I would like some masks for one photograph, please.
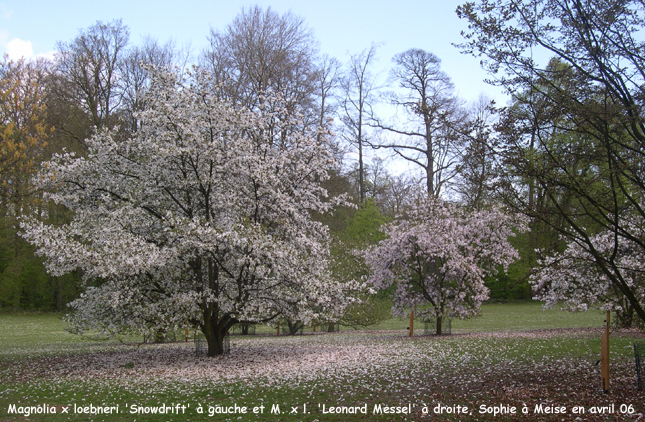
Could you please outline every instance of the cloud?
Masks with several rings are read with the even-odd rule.
[[[18,38],[15,38],[6,43],[6,52],[10,59],[17,60],[23,57],[27,60],[33,56],[33,49],[31,41],[25,41]]]
[[[2,56],[6,54],[10,60],[19,60],[23,58],[28,61],[30,60],[45,59],[50,61],[54,61],[57,51],[52,50],[35,54],[33,48],[32,42],[17,38],[7,41],[8,37],[6,31],[0,30],[0,60],[2,60]]]
[[[56,56],[57,52],[56,50],[50,50],[50,51],[42,53],[39,53],[35,56],[38,58],[42,58],[50,61],[54,61]]]

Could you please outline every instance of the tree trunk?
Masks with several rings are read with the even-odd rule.
[[[441,335],[442,333],[442,317],[440,316],[438,316],[436,320],[436,335]]]
[[[58,276],[60,277],[56,277],[56,307],[58,311],[62,313],[63,311],[63,288],[62,277]]]
[[[297,321],[293,323],[289,321],[288,322],[289,334],[292,335],[296,335],[298,331],[299,330],[304,327],[304,325]]]
[[[205,337],[208,347],[207,355],[210,357],[222,355],[226,352],[224,348],[224,340],[230,328],[234,322],[229,316],[225,316],[220,319],[217,318],[217,313],[213,312],[211,316],[207,318],[207,312],[205,312],[204,324],[202,328],[202,331]]]
[[[166,331],[162,329],[158,329],[155,334],[154,341],[156,343],[164,343],[166,338]]]
[[[208,345],[208,349],[207,356],[211,357],[216,356],[222,355],[225,353],[224,346],[224,335],[221,335],[221,331],[215,331],[214,333],[208,334],[204,333]]]
[[[362,137],[362,111],[359,115],[358,132],[358,146],[359,158],[358,156],[359,164],[359,204],[362,208],[365,202],[365,197],[364,174],[363,152]]]

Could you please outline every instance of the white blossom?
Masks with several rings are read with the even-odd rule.
[[[373,273],[369,281],[376,289],[384,289],[396,285],[393,313],[401,316],[405,311],[416,307],[426,315],[439,320],[445,317],[464,318],[477,315],[482,301],[488,298],[488,289],[484,284],[484,276],[496,273],[498,267],[506,268],[512,261],[518,258],[518,253],[507,240],[514,235],[514,230],[523,230],[524,224],[497,210],[469,212],[436,199],[423,198],[410,210],[405,218],[401,218],[386,227],[388,238],[366,252],[365,257]]]
[[[70,305],[76,310],[71,320],[78,330],[93,328],[109,333],[128,330],[151,335],[191,324],[202,329],[209,340],[209,354],[219,353],[217,343],[236,321],[267,321],[282,312],[296,313],[304,321],[315,317],[314,312],[340,312],[353,285],[332,281],[327,268],[329,244],[328,228],[312,219],[312,214],[328,212],[334,205],[321,185],[334,162],[327,139],[307,130],[294,114],[284,108],[279,98],[264,98],[262,107],[255,111],[233,106],[220,98],[209,74],[199,70],[187,75],[157,70],[146,101],[147,108],[138,115],[140,130],[125,139],[116,131],[101,131],[86,141],[88,152],[85,157],[63,152],[45,164],[35,181],[49,199],[75,212],[71,222],[58,226],[43,223],[35,216],[22,222],[23,236],[38,247],[38,253],[46,258],[47,269],[56,276],[80,269],[89,287],[85,294]]]
[[[598,267],[598,260],[590,253],[588,244],[584,246],[571,241],[563,252],[545,257],[538,262],[538,271],[529,278],[533,289],[538,292],[535,299],[545,301],[545,307],[551,308],[561,302],[570,311],[586,311],[592,308],[615,311],[622,324],[628,326],[632,323],[633,308],[621,290],[609,280],[606,273]],[[594,249],[607,262],[614,262],[615,266],[607,265],[606,269],[624,281],[626,285],[634,294],[639,303],[645,304],[645,251],[635,242],[606,230],[591,237],[590,242]],[[633,219],[625,224],[628,232],[642,239],[645,235],[642,225]]]

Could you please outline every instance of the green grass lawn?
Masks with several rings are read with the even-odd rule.
[[[87,338],[71,334],[65,331],[66,323],[62,320],[63,316],[58,314],[39,313],[27,314],[0,314],[0,338],[3,339],[1,348],[5,349],[9,347],[27,347],[37,345],[52,345],[71,344],[87,342]]]
[[[467,320],[453,320],[452,325],[454,332],[479,332],[484,331],[488,332],[545,329],[571,328],[604,327],[606,313],[596,310],[592,310],[585,312],[569,312],[558,309],[542,309],[542,302],[528,302],[526,303],[492,304],[483,305],[481,311],[481,317]]]
[[[194,421],[320,421],[487,420],[494,421],[517,420],[635,420],[645,412],[645,393],[635,390],[633,342],[645,340],[645,334],[634,331],[614,331],[611,338],[612,392],[604,395],[598,388],[598,360],[604,313],[594,312],[572,314],[556,310],[542,311],[540,303],[484,304],[481,318],[453,322],[453,335],[440,337],[419,335],[411,339],[405,334],[408,320],[390,319],[371,331],[345,329],[341,333],[295,336],[232,336],[230,354],[219,358],[196,357],[191,343],[147,344],[104,341],[68,334],[59,315],[46,314],[0,315],[0,421]],[[495,415],[479,411],[502,405],[519,409],[525,404],[530,407],[530,415],[508,413]],[[535,414],[535,407],[541,403],[565,407],[564,414]],[[614,404],[615,414],[590,413],[594,408]],[[105,406],[112,407],[112,414],[82,412]],[[26,414],[31,406],[38,412],[38,406],[57,412]],[[587,413],[581,418],[573,414],[573,406],[581,406]],[[354,412],[340,415],[328,412],[332,409]],[[379,406],[387,409],[397,413],[378,413]],[[166,409],[164,414],[150,414],[152,410]],[[440,413],[434,412],[436,405],[446,408]],[[468,413],[454,413],[467,406]],[[74,414],[61,414],[64,408]],[[401,413],[410,408],[413,414]]]
[[[604,326],[605,313],[597,310],[573,313],[556,309],[542,309],[542,302],[523,302],[504,304],[482,304],[481,316],[465,320],[452,320],[452,333],[513,331],[522,330],[597,327]],[[34,346],[44,347],[54,350],[67,348],[71,345],[82,344],[88,345],[106,342],[91,336],[78,336],[65,331],[66,324],[63,320],[63,315],[46,313],[27,313],[23,314],[0,314],[0,354],[16,349],[24,350]],[[393,318],[367,329],[371,330],[407,330],[409,318]],[[262,334],[272,334],[276,332],[274,326],[258,325],[255,332]],[[423,322],[416,318],[415,323],[416,334],[422,334]],[[128,337],[127,342],[136,342],[142,339]],[[340,326],[342,331],[351,331],[353,328]],[[313,327],[306,327],[304,332],[311,332]],[[178,339],[183,334],[179,332]]]
[[[541,302],[525,302],[502,304],[482,304],[480,316],[466,320],[452,320],[452,333],[479,332],[491,332],[564,328],[587,328],[604,326],[606,313],[596,310],[591,310],[587,312],[571,312],[563,311],[558,308],[548,309],[543,309]],[[409,318],[394,318],[370,328],[378,330],[406,330],[409,325]],[[415,330],[423,330],[423,321],[417,318],[415,322]]]

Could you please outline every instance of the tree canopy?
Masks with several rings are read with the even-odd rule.
[[[496,83],[502,85],[514,96],[515,106],[508,109],[500,130],[505,143],[507,202],[531,217],[548,225],[569,243],[575,243],[587,252],[599,270],[626,299],[641,319],[645,321],[645,310],[638,292],[630,282],[630,275],[621,266],[621,249],[628,244],[640,249],[645,248],[645,240],[635,221],[645,221],[645,179],[642,174],[645,157],[645,118],[643,114],[645,95],[645,43],[641,40],[645,22],[645,5],[642,1],[572,0],[482,0],[461,5],[457,12],[470,25],[461,48],[466,52],[480,57]],[[600,249],[594,238],[600,232],[612,234],[605,239],[612,243]],[[538,212],[535,200],[538,192],[547,206],[548,213]]]
[[[57,154],[44,165],[37,179],[39,188],[47,192],[46,197],[75,212],[70,223],[60,225],[44,224],[36,215],[24,222],[24,237],[37,246],[50,272],[57,275],[80,269],[90,289],[71,305],[76,309],[72,321],[79,329],[98,328],[111,333],[126,329],[151,334],[192,324],[202,330],[208,340],[209,355],[222,354],[222,338],[236,321],[267,321],[286,311],[307,322],[315,313],[332,312],[347,303],[349,285],[331,281],[327,271],[328,235],[326,227],[310,218],[313,213],[327,213],[333,206],[321,184],[333,163],[327,137],[318,138],[318,132],[289,131],[289,125],[301,125],[297,115],[282,112],[277,124],[273,112],[230,105],[213,91],[212,73],[199,71],[186,75],[158,70],[146,98],[147,108],[137,115],[141,126],[132,136],[122,139],[106,129],[87,140],[88,155],[80,158],[72,153]],[[281,107],[279,98],[264,98],[271,111]],[[292,134],[285,144],[281,130],[272,131],[277,125]]]
[[[394,296],[394,312],[401,316],[406,309],[418,307],[422,314],[437,321],[437,334],[441,334],[442,319],[449,317],[465,318],[477,315],[482,301],[488,298],[488,290],[484,284],[484,277],[497,271],[498,266],[505,268],[519,256],[508,240],[514,235],[513,229],[523,227],[505,214],[497,210],[472,212],[447,204],[435,198],[422,198],[409,211],[407,216],[387,225],[385,231],[387,238],[365,252],[365,257],[372,272],[369,281],[377,290],[396,285]]]

